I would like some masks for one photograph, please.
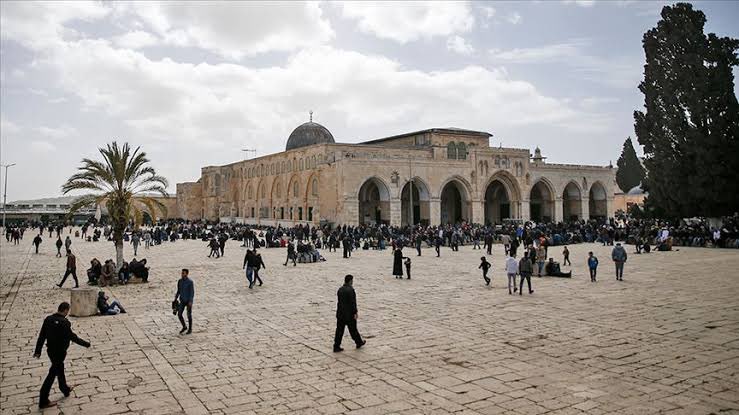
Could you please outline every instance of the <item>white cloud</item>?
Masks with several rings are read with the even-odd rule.
[[[340,4],[343,16],[350,19],[358,20],[360,30],[380,38],[393,40],[400,43],[406,43],[424,38],[428,39],[437,36],[448,36],[452,34],[469,32],[474,26],[475,20],[468,2],[427,1],[387,3],[362,1],[363,2],[344,2]]]
[[[486,18],[490,19],[495,16],[496,12],[496,9],[492,7],[488,6],[482,6],[481,9],[483,13],[483,14]]]
[[[317,2],[284,3],[266,2],[222,2],[217,5],[195,2],[138,2],[140,3],[115,4],[120,14],[130,13],[140,18],[169,44],[181,46],[194,46],[215,52],[223,56],[236,59],[272,51],[291,51],[307,46],[326,43],[335,35]],[[137,35],[133,42],[142,41],[147,42],[152,39],[143,39],[142,35]]]
[[[515,25],[520,23],[522,19],[522,16],[517,12],[512,12],[507,15],[506,20],[510,23]]]
[[[78,131],[73,127],[67,125],[63,125],[58,127],[54,127],[40,126],[35,129],[38,133],[46,137],[54,139],[62,139],[74,136],[78,134]]]
[[[592,7],[596,4],[595,0],[563,0],[562,3],[565,4],[573,4],[582,7]]]
[[[32,151],[40,153],[47,153],[52,152],[56,150],[56,146],[48,141],[40,140],[35,140],[30,143],[30,148],[31,146]]]
[[[473,54],[475,50],[473,46],[467,43],[465,39],[457,35],[447,38],[447,49],[453,51],[462,55],[469,55]]]
[[[535,63],[548,62],[575,57],[581,54],[581,50],[585,43],[581,41],[575,41],[563,43],[546,45],[540,47],[518,48],[507,50],[494,49],[490,51],[492,57],[496,63]]]
[[[21,127],[3,117],[4,118],[0,118],[0,133],[3,137],[7,136],[11,136],[21,131]]]
[[[121,47],[131,49],[138,49],[156,45],[161,41],[150,33],[139,30],[136,31],[132,31],[116,37],[112,40],[115,44]]]
[[[638,83],[641,76],[641,65],[639,60],[626,58],[606,58],[590,54],[585,50],[591,45],[587,39],[576,39],[571,41],[527,48],[517,48],[506,50],[494,49],[490,50],[490,55],[494,64],[527,64],[560,63],[571,67],[584,79],[594,81],[621,88],[634,88]]]

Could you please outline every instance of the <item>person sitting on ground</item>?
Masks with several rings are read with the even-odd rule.
[[[104,286],[111,285],[115,282],[116,269],[115,264],[112,259],[108,259],[103,266],[99,282],[99,286]]]
[[[147,261],[145,258],[140,261],[136,261],[134,257],[129,265],[129,270],[131,274],[135,277],[141,278],[145,283],[148,282],[149,273],[149,269],[146,265]]]
[[[119,271],[118,270],[118,275],[119,283],[123,284],[127,284],[129,279],[130,279],[130,272],[129,265],[127,262],[123,261],[122,265]]]
[[[560,269],[560,265],[556,262],[555,263],[553,258],[549,258],[549,260],[545,267],[545,271],[547,276],[570,278],[572,273],[571,271],[567,273],[562,273]]]
[[[103,291],[99,291],[98,295],[97,304],[98,310],[101,315],[115,315],[121,313],[126,313],[125,309],[122,306],[116,299],[109,304],[108,303],[108,298]]]
[[[88,284],[93,285],[97,285],[100,277],[102,273],[102,265],[96,257],[91,260],[91,268],[87,270]]]

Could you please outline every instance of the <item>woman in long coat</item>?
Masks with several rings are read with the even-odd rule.
[[[403,268],[402,264],[403,256],[401,248],[396,248],[393,253],[394,257],[393,266],[393,275],[397,278],[403,279]]]

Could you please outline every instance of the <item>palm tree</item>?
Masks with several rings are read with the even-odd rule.
[[[105,207],[112,223],[113,238],[115,243],[117,268],[121,268],[123,261],[123,234],[130,221],[137,227],[142,223],[145,210],[154,219],[157,210],[166,213],[166,208],[159,200],[149,195],[154,194],[166,197],[168,182],[164,177],[157,175],[153,167],[146,165],[150,162],[138,146],[133,152],[127,142],[121,148],[115,141],[99,149],[104,161],[97,161],[84,158],[76,174],[72,175],[62,187],[63,194],[79,190],[92,191],[96,193],[87,194],[76,199],[70,206],[70,215],[83,208]]]

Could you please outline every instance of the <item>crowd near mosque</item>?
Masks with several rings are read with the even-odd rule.
[[[259,251],[263,249],[285,249],[287,260],[281,265],[295,267],[299,264],[325,261],[322,251],[342,251],[342,258],[349,259],[363,250],[392,250],[392,274],[397,279],[411,279],[412,256],[423,256],[424,248],[433,250],[433,257],[450,257],[465,246],[482,253],[478,267],[482,275],[482,283],[489,286],[492,282],[489,272],[493,266],[489,259],[494,244],[502,244],[505,256],[500,265],[507,277],[508,294],[523,296],[525,287],[529,295],[534,294],[532,278],[546,276],[571,279],[573,271],[563,272],[562,267],[571,264],[568,245],[591,242],[613,247],[610,260],[614,263],[616,281],[623,281],[625,265],[629,255],[671,250],[676,246],[739,248],[739,215],[722,218],[721,226],[711,226],[706,220],[674,221],[635,219],[622,216],[605,220],[572,221],[563,223],[512,222],[496,225],[483,225],[464,223],[430,226],[419,225],[398,227],[382,224],[368,225],[312,226],[301,224],[292,227],[252,225],[175,220],[162,221],[152,226],[127,228],[122,239],[134,249],[134,258],[117,266],[113,259],[92,259],[86,273],[88,285],[102,287],[133,282],[148,282],[150,269],[145,258],[137,259],[139,246],[143,243],[145,252],[165,243],[175,243],[180,240],[192,240],[203,243],[203,254],[216,261],[228,253],[227,245],[247,248],[242,267],[249,289],[264,285],[258,271],[268,268]],[[75,244],[113,240],[112,227],[92,221],[77,229],[62,223],[24,223],[5,228],[6,242],[20,246],[27,231],[34,235],[31,243],[37,255],[47,232],[58,257],[65,257],[63,278],[57,286],[62,288],[69,276],[79,288]],[[39,406],[43,408],[55,405],[48,397],[55,378],[63,394],[68,397],[74,387],[66,384],[64,361],[70,341],[89,348],[91,344],[75,335],[67,318],[70,304],[64,302],[44,321],[34,352],[39,358],[45,342],[51,366],[41,388]],[[346,327],[358,349],[366,345],[357,328],[358,308],[353,276],[348,273],[337,293],[337,324],[333,345],[333,352],[342,352],[341,342]],[[183,268],[177,284],[172,309],[182,325],[180,335],[192,334],[195,286],[188,269]],[[115,315],[126,311],[119,301],[111,301],[101,289],[97,304],[100,315]],[[587,264],[591,283],[598,282],[599,259],[590,251],[582,261]],[[554,259],[561,256],[562,265]],[[628,253],[626,246],[634,246]]]

